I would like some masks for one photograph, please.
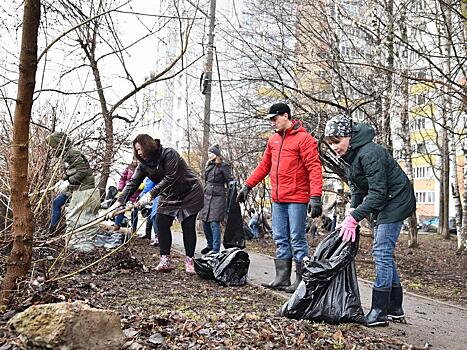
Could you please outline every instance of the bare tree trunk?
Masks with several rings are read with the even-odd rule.
[[[92,70],[101,108],[101,112],[104,120],[105,132],[105,144],[100,177],[98,187],[101,197],[105,195],[106,186],[110,173],[110,166],[111,168],[114,152],[114,145],[113,122],[112,116],[109,112],[103,89],[100,73],[95,55],[97,42],[96,43],[99,26],[99,22],[96,20],[92,29],[89,27],[86,37],[80,39],[80,43],[90,64]]]
[[[463,146],[464,160],[464,189],[463,202],[464,206],[462,226],[462,230],[458,232],[458,251],[467,250],[467,140],[464,140]]]
[[[405,171],[412,185],[413,185],[413,170],[411,148],[411,137],[410,130],[409,111],[408,107],[409,103],[409,82],[407,78],[408,74],[408,51],[406,46],[404,45],[402,54],[403,66],[401,90],[402,94],[401,123],[402,129],[403,153],[405,164]],[[416,213],[413,213],[408,220],[408,239],[407,243],[408,247],[413,248],[418,247],[418,241],[417,218]],[[406,3],[401,4],[400,25],[401,37],[403,42],[408,42],[407,25],[407,14]]]
[[[447,131],[446,129],[447,125],[443,122],[441,134],[442,139],[441,143],[442,147],[441,152],[441,163],[440,186],[440,204],[439,221],[438,232],[442,237],[444,239],[449,239],[448,218],[449,220],[449,145]],[[443,118],[445,122],[445,117],[443,117]]]
[[[383,136],[383,141],[392,154],[393,149],[391,127],[391,107],[393,96],[392,96],[394,85],[393,78],[394,80],[394,60],[395,56],[394,49],[394,5],[393,0],[388,0],[386,4],[386,9],[388,20],[386,40],[387,52],[387,57],[386,64],[388,69],[386,73],[386,92],[382,102],[384,104],[381,124],[381,132]]]
[[[200,165],[200,169],[204,169],[205,165],[207,161],[209,145],[210,129],[210,120],[211,102],[212,80],[212,75],[214,40],[215,17],[216,7],[216,0],[210,0],[209,25],[208,43],[207,52],[207,56],[205,68],[205,79],[207,83],[205,91],[204,119],[203,129],[202,150],[202,162]]]
[[[442,129],[441,133],[442,137],[442,141],[441,160],[442,164],[441,181],[443,197],[439,199],[443,201],[442,211],[439,218],[439,231],[444,239],[450,239],[449,228],[449,183],[450,177],[449,146],[449,137],[447,129],[451,123],[452,117],[452,105],[447,86],[443,87],[442,104]],[[451,74],[451,39],[450,41],[452,26],[451,15],[450,0],[445,0],[445,2],[440,4],[441,8],[441,12],[444,20],[444,25],[441,31],[441,44],[440,51],[444,59],[443,64],[443,71],[446,76],[447,84],[449,84],[449,78]],[[450,151],[455,153],[455,149]]]
[[[5,306],[8,302],[10,294],[15,288],[18,279],[24,277],[28,273],[31,263],[33,236],[33,227],[31,211],[28,195],[28,169],[29,131],[32,105],[35,86],[35,79],[37,68],[37,40],[40,17],[40,0],[25,0],[24,4],[23,25],[20,56],[18,88],[13,125],[10,177],[12,207],[14,215],[13,222],[13,245],[7,264],[7,268],[2,287],[1,305]]]

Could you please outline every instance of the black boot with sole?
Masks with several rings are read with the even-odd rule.
[[[366,316],[367,322],[367,326],[371,327],[378,326],[387,326],[389,325],[387,313],[389,304],[389,300],[391,289],[383,289],[373,288],[372,301],[372,306],[370,312]]]
[[[402,306],[403,298],[403,290],[401,284],[392,285],[390,296],[390,300],[388,310],[388,318],[392,321],[397,322],[406,323],[405,316]]]
[[[297,262],[296,260],[295,265],[296,278],[293,284],[288,287],[285,288],[285,292],[290,293],[296,292],[295,291],[299,284],[302,280],[303,266],[303,262]]]

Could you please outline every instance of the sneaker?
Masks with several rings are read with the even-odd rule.
[[[211,250],[211,248],[207,246],[208,247],[206,247],[201,250],[201,254],[204,254],[202,255],[209,253]]]
[[[156,271],[159,272],[167,272],[175,268],[172,264],[170,255],[162,255],[159,263],[156,268]]]
[[[185,269],[186,273],[191,274],[196,274],[194,267],[194,262],[193,258],[191,258],[187,256],[185,259]]]
[[[155,247],[159,246],[159,241],[157,236],[154,240],[151,240],[150,245],[155,246]]]

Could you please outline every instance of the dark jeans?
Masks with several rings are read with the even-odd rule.
[[[52,211],[51,218],[50,227],[54,227],[58,225],[60,219],[62,208],[65,205],[69,198],[69,196],[63,193],[61,193],[55,197],[52,204]]]
[[[132,210],[131,215],[131,226],[133,231],[135,231],[137,227],[138,221],[138,208],[137,210],[136,208]],[[121,227],[124,217],[124,213],[121,213],[115,217],[115,225]]]
[[[173,222],[175,218],[171,216],[158,213],[156,218],[158,230],[160,253],[160,255],[170,255],[170,253],[172,242],[171,227]],[[182,228],[185,251],[186,256],[192,258],[194,255],[196,244],[196,232],[195,230],[196,214],[186,218],[181,224]]]

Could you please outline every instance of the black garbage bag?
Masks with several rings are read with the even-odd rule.
[[[233,248],[231,247],[245,248],[245,236],[240,206],[236,201],[237,193],[237,183],[238,182],[234,181],[229,184],[227,197],[226,210],[226,224],[224,234],[223,244],[226,249]]]
[[[293,319],[304,319],[335,324],[340,323],[366,323],[361,304],[354,259],[358,250],[358,237],[355,243],[343,242],[337,230],[327,236],[318,246],[312,258],[305,258],[304,263],[303,279],[292,296],[281,308],[281,315]]]
[[[230,248],[218,253],[211,252],[199,258],[194,258],[194,265],[196,273],[203,278],[216,281],[226,286],[238,286],[246,284],[250,261],[248,253],[238,248]]]

